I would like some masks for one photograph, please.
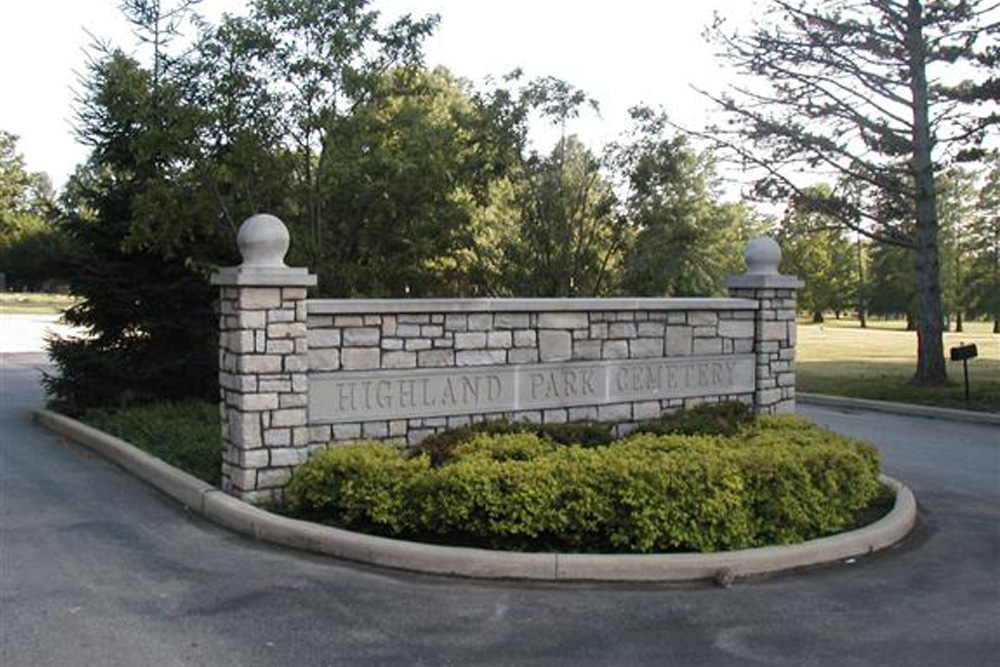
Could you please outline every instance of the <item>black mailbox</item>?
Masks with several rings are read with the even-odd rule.
[[[977,346],[974,344],[952,347],[950,351],[950,357],[952,361],[961,361],[977,357],[978,355]]]

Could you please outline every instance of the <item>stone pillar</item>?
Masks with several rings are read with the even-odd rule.
[[[747,264],[747,273],[728,279],[727,286],[732,297],[754,299],[759,305],[755,320],[754,350],[756,357],[756,375],[755,408],[758,414],[791,413],[795,411],[796,292],[804,284],[797,277],[780,275],[777,268],[782,255],[778,244],[770,238],[760,237],[750,241],[744,254]]]
[[[223,451],[222,490],[252,503],[280,501],[282,490],[294,467],[309,455],[306,312],[306,288],[316,284],[316,277],[302,268],[289,268],[283,261],[289,245],[289,234],[281,220],[264,213],[247,219],[240,228],[237,241],[244,261],[240,266],[222,269],[211,278],[221,289],[220,344],[220,387]]]

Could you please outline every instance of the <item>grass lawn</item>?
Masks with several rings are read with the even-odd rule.
[[[50,314],[61,313],[76,302],[78,298],[68,295],[36,293],[0,292],[0,313]]]
[[[1000,335],[992,334],[992,322],[966,322],[964,333],[945,333],[945,352],[955,345],[973,343],[977,345],[979,356],[969,362],[972,403],[967,407],[965,402],[962,363],[947,361],[950,386],[937,388],[916,387],[909,383],[915,371],[917,341],[915,332],[905,330],[905,321],[869,321],[867,329],[861,329],[857,320],[829,320],[821,325],[800,321],[798,327],[797,360],[797,391],[951,407],[1000,412]]]

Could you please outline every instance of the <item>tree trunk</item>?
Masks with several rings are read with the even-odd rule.
[[[916,321],[913,314],[908,312],[906,315],[906,331],[917,331]]]
[[[824,317],[822,312],[813,312],[812,322],[818,324],[824,322]]]
[[[956,312],[955,327],[955,332],[964,332],[963,319],[963,315],[961,311]]]
[[[915,238],[917,281],[916,289],[918,354],[917,367],[913,381],[918,384],[941,385],[947,382],[942,330],[943,318],[939,280],[938,225],[934,172],[928,103],[928,87],[926,75],[926,46],[922,32],[922,0],[908,0],[906,40],[910,57],[910,84],[913,108],[913,157],[916,225]]]
[[[994,320],[993,333],[996,334],[1000,334],[1000,318],[995,318]]]

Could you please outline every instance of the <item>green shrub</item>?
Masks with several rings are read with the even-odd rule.
[[[754,419],[753,407],[745,403],[734,401],[725,401],[719,403],[701,404],[692,408],[680,411],[640,424],[634,432],[639,433],[701,435],[716,435],[731,436],[736,434],[742,426],[751,423]]]
[[[204,481],[217,486],[220,484],[222,452],[219,409],[215,404],[199,402],[153,404],[131,408],[99,409],[87,410],[80,419],[93,427],[120,438],[178,468]]]
[[[454,456],[456,448],[481,435],[531,434],[560,445],[576,445],[584,447],[604,446],[611,443],[614,439],[611,424],[586,421],[557,424],[535,424],[524,422],[511,422],[504,420],[494,420],[451,428],[427,437],[417,447],[416,452],[428,455],[433,466],[442,465]]]
[[[384,445],[358,445],[327,450],[298,468],[286,490],[287,501],[298,511],[320,511],[340,525],[418,539],[440,539],[502,548],[637,552],[668,551],[710,551],[793,542],[842,530],[851,523],[852,517],[880,494],[876,450],[794,418],[772,418],[745,425],[733,437],[641,433],[603,447],[560,446],[537,433],[476,433],[450,447],[448,458],[435,467],[426,453],[408,458],[398,449]]]

